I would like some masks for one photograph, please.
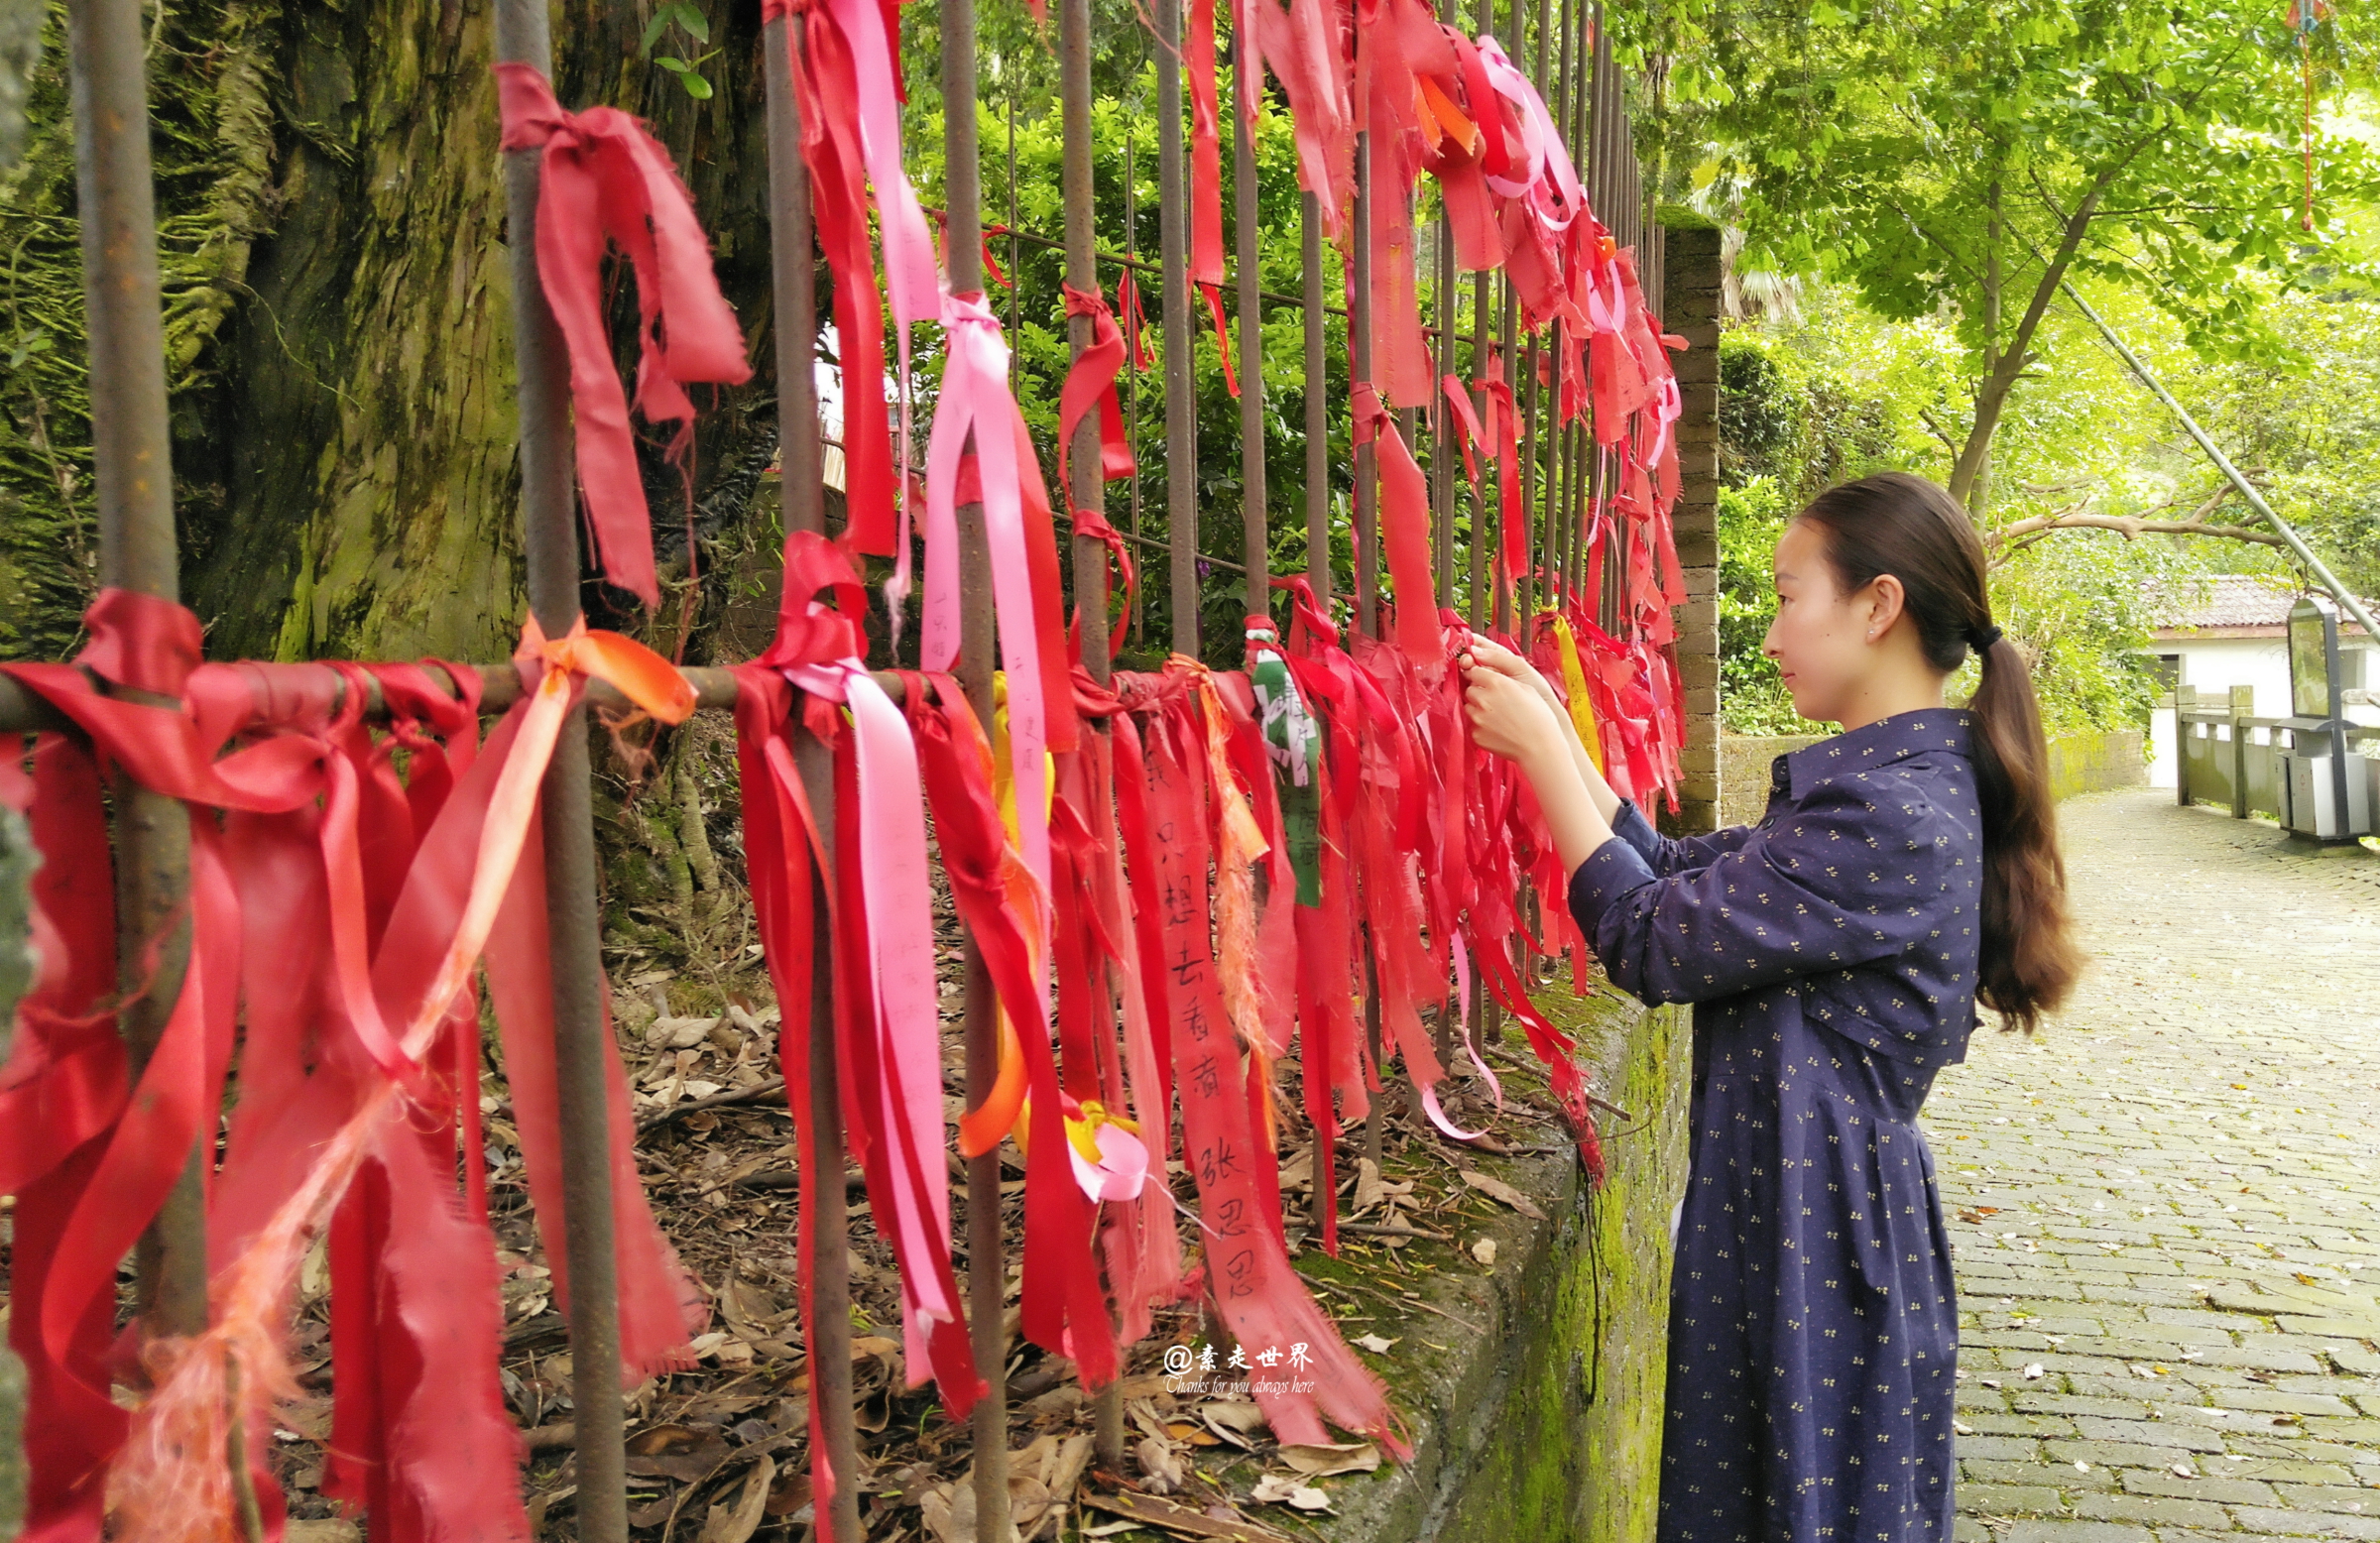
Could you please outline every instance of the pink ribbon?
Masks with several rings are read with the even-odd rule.
[[[783,676],[801,691],[848,706],[854,734],[862,852],[846,859],[862,862],[861,879],[879,1065],[877,1130],[892,1142],[893,1220],[904,1259],[928,1259],[937,1244],[946,1252],[950,1229],[947,1165],[942,1155],[943,1119],[939,1007],[932,947],[926,836],[919,791],[922,779],[906,720],[856,656],[786,668]],[[930,1365],[927,1335],[932,1324],[957,1321],[958,1305],[947,1296],[938,1270],[902,1269],[904,1358],[920,1381]]]
[[[1027,431],[1007,383],[1009,352],[998,320],[980,294],[945,297],[943,311],[949,352],[927,453],[927,575],[920,661],[927,671],[948,672],[960,653],[957,495],[962,458],[972,434],[989,542],[999,640],[1007,679],[1011,767],[1016,806],[1019,853],[1046,894],[1051,878],[1044,768],[1047,737],[1040,639],[1036,626],[1023,515],[1026,484],[1046,502]]]

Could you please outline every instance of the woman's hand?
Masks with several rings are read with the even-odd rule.
[[[1550,757],[1568,762],[1571,732],[1559,717],[1552,693],[1533,668],[1509,651],[1476,638],[1472,650],[1457,658],[1465,673],[1465,709],[1475,741],[1488,751],[1529,766]],[[1516,676],[1492,655],[1516,664],[1524,675]],[[1540,689],[1530,687],[1532,678]]]
[[[1562,705],[1547,677],[1525,658],[1490,639],[1474,634],[1467,654],[1474,663],[1525,685],[1560,714]]]

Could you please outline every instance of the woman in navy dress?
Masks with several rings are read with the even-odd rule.
[[[2024,659],[1989,621],[1983,547],[1965,511],[1930,481],[1888,473],[1829,489],[1787,526],[1774,556],[1778,614],[1764,641],[1802,716],[1844,726],[1835,738],[1776,759],[1761,822],[1679,841],[1662,837],[1595,770],[1539,673],[1508,652],[1482,642],[1465,660],[1468,712],[1481,745],[1516,760],[1532,782],[1571,877],[1570,908],[1614,984],[1647,1003],[1695,1003],[1690,1171],[1674,1230],[1670,1348],[1658,1535],[1663,1543],[1948,1543],[1953,1531],[1956,1300],[1932,1158],[1915,1120],[1938,1068],[1962,1060],[1979,1002],[2026,1030],[2067,996],[2081,963],[2068,931],[2042,727]],[[1979,687],[1964,708],[1945,705],[1945,682],[1973,647],[1982,656]]]

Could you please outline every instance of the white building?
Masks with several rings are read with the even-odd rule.
[[[2232,685],[2250,686],[2255,696],[2251,717],[2276,718],[2290,715],[2290,684],[2285,621],[2300,592],[2280,581],[2252,575],[2217,575],[2205,580],[2201,599],[2186,599],[2160,618],[2150,637],[2165,687],[2194,686],[2202,697],[2224,697]],[[2352,619],[2342,616],[2339,635],[2346,717],[2355,723],[2380,724],[2380,647]],[[2153,714],[2150,785],[2175,786],[2175,712],[2164,706]]]

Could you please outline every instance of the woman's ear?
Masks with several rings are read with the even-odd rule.
[[[1905,591],[1899,579],[1890,573],[1878,574],[1870,581],[1867,608],[1869,613],[1866,636],[1869,642],[1879,642],[1891,629],[1905,610]]]

